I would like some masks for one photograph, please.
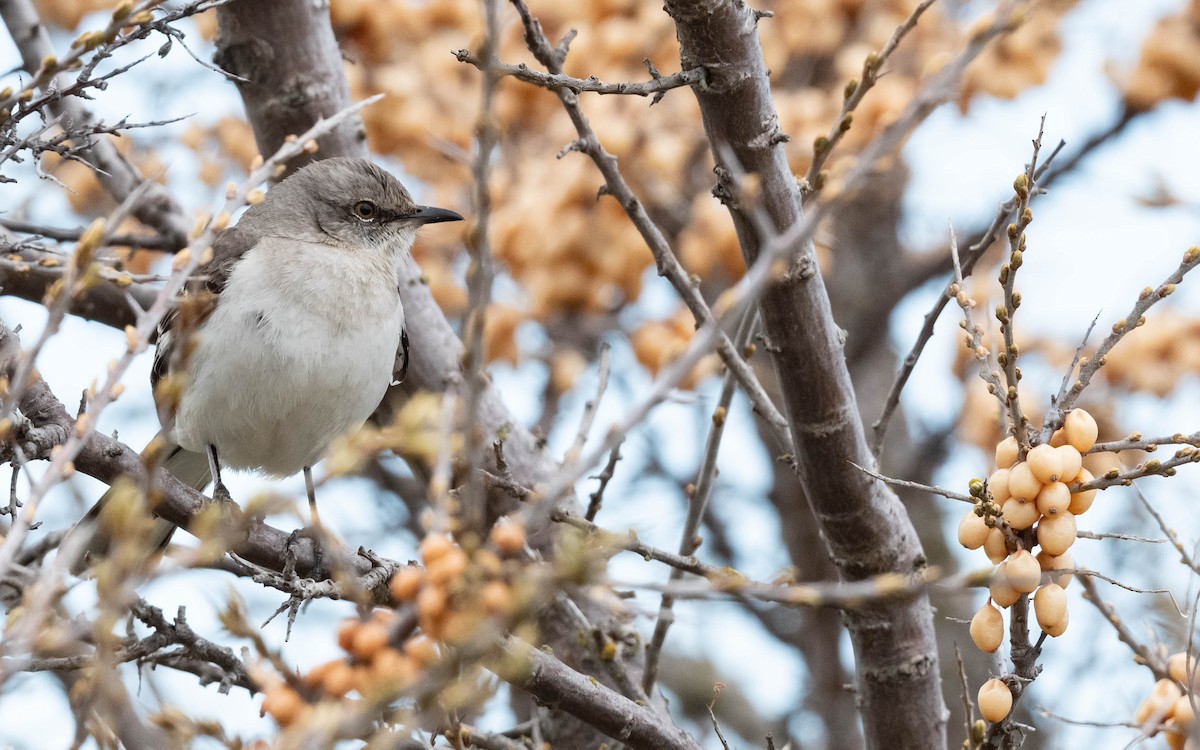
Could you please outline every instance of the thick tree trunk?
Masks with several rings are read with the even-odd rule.
[[[842,332],[833,320],[826,290],[811,245],[802,248],[789,273],[763,295],[761,309],[797,451],[796,459],[803,485],[836,568],[845,579],[855,580],[886,572],[914,573],[924,567],[924,554],[911,522],[894,493],[850,464],[873,465],[843,354]],[[777,231],[782,232],[803,218],[797,187],[786,160],[756,29],[757,13],[734,0],[667,0],[666,9],[676,23],[684,70],[703,65],[709,73],[707,85],[694,87],[717,164],[759,176],[761,203]],[[944,748],[946,712],[941,690],[931,608],[925,596],[911,601],[878,603],[844,613],[854,646],[862,719],[869,748]],[[758,257],[763,243],[740,206],[729,205],[748,264]],[[795,513],[780,513],[783,518],[802,519],[806,513],[798,506]],[[727,165],[726,153],[737,159],[737,165]]]

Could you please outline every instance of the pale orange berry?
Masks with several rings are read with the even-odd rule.
[[[427,666],[437,659],[437,648],[435,643],[429,638],[423,635],[419,635],[408,639],[404,645],[404,652],[418,664],[422,666]]]
[[[1065,483],[1057,481],[1044,485],[1037,499],[1037,509],[1043,516],[1055,516],[1068,510],[1071,502],[1071,495]]]
[[[344,651],[349,652],[352,648],[353,641],[358,629],[362,624],[360,620],[356,619],[346,619],[340,624],[337,634],[337,643]]]
[[[1095,419],[1086,411],[1082,409],[1074,409],[1065,416],[1063,429],[1068,443],[1076,448],[1081,453],[1085,453],[1095,445],[1098,435],[1098,426]]]
[[[1007,545],[1003,532],[998,528],[994,528],[989,531],[984,547],[985,554],[994,565],[1001,562],[1008,556]]]
[[[1064,554],[1073,544],[1076,538],[1077,529],[1074,515],[1069,512],[1062,512],[1052,517],[1045,517],[1038,523],[1037,530],[1038,543],[1044,551],[1056,556]]]
[[[336,698],[341,698],[353,688],[353,668],[344,661],[339,660],[331,663],[330,667],[323,677],[321,684],[322,691],[327,695]]]
[[[449,604],[449,599],[444,590],[433,586],[425,586],[416,597],[416,614],[427,623],[436,623],[445,616],[446,608]],[[420,629],[428,631],[422,624]]]
[[[422,541],[419,547],[419,553],[426,566],[439,559],[456,547],[454,543],[450,538],[443,534],[431,533]]]
[[[1182,695],[1182,690],[1174,680],[1164,678],[1157,682],[1149,695],[1135,712],[1134,719],[1136,723],[1143,724],[1153,719],[1161,722],[1172,717],[1176,702]]]
[[[374,621],[363,624],[357,631],[353,639],[351,652],[356,658],[368,660],[372,658],[387,646],[389,639],[389,631],[388,627],[379,622]]]
[[[460,646],[466,643],[479,632],[482,621],[478,613],[474,611],[470,612],[452,611],[445,617],[438,635],[446,644],[454,646]]]
[[[1073,571],[1075,567],[1075,563],[1073,557],[1069,551],[1057,556],[1051,555],[1043,550],[1036,557],[1043,571],[1048,572],[1053,572],[1062,570]],[[1073,573],[1067,572],[1052,576],[1050,580],[1065,589],[1073,578]]]
[[[459,578],[467,568],[468,558],[465,552],[460,547],[452,547],[443,554],[430,562],[426,566],[426,575],[432,585],[439,586],[444,585]]]
[[[306,686],[312,688],[318,687],[324,680],[326,675],[335,665],[345,663],[340,658],[335,660],[321,664],[315,667],[301,677],[302,683]]]
[[[1015,464],[1018,456],[1019,448],[1016,438],[1011,435],[998,443],[995,452],[995,459],[996,465],[1000,468],[1010,468]]]
[[[1052,446],[1056,448],[1068,444],[1065,432],[1061,427],[1052,433],[1049,443]]]
[[[969,510],[960,522],[958,530],[958,540],[963,547],[973,550],[982,547],[991,529],[986,525],[982,517],[976,514],[973,510]]]
[[[1010,499],[1004,503],[1002,510],[1002,517],[1013,528],[1019,531],[1031,528],[1041,516],[1036,503],[1014,499]]]
[[[1027,461],[1013,465],[1010,471],[1008,488],[1012,498],[1030,501],[1034,501],[1041,489],[1042,483],[1034,474]]]
[[[302,697],[285,683],[276,683],[264,689],[264,697],[261,712],[270,715],[279,726],[286,727],[295,722],[301,715],[306,705]]]
[[[971,638],[977,647],[983,651],[990,653],[996,651],[1002,643],[1003,637],[1003,619],[999,610],[990,603],[986,603],[976,613],[971,620],[969,630]]]
[[[1095,488],[1071,494],[1071,502],[1069,508],[1070,512],[1077,515],[1086,512],[1091,506],[1095,498],[1097,491]],[[1081,469],[1074,481],[1083,484],[1092,481],[1094,477],[1091,472],[1086,469]]]
[[[1055,447],[1045,444],[1032,447],[1026,457],[1026,463],[1034,476],[1043,484],[1058,481],[1063,472],[1063,460]]]
[[[1072,446],[1068,445],[1063,445],[1055,448],[1056,451],[1062,460],[1063,468],[1059,480],[1068,483],[1072,482],[1079,473],[1082,468],[1082,456],[1079,451]]]
[[[988,721],[994,723],[999,722],[1006,718],[1011,710],[1013,702],[1011,691],[1006,683],[996,677],[987,681],[980,689],[977,696],[977,702],[982,716]]]
[[[485,584],[480,592],[480,601],[486,611],[491,614],[506,615],[510,614],[514,608],[513,595],[508,585],[501,581],[494,580]]]
[[[370,665],[369,671],[365,676],[366,683],[363,687],[367,694],[386,695],[401,690],[413,683],[419,674],[419,669],[411,659],[394,649],[386,649],[379,653]]]
[[[1021,592],[1014,588],[1008,578],[1006,568],[1006,563],[1002,563],[993,574],[989,592],[993,602],[1002,608],[1008,608],[1020,598]]]
[[[491,540],[496,549],[506,555],[515,555],[522,551],[526,542],[525,530],[520,524],[509,521],[503,521],[496,524],[491,531]]]
[[[1065,632],[1068,622],[1068,613],[1065,592],[1062,587],[1056,584],[1048,584],[1041,587],[1034,596],[1034,607],[1037,620],[1042,630],[1051,636],[1056,637]]]
[[[1009,488],[1009,477],[1011,469],[1006,468],[995,470],[990,476],[987,481],[987,488],[993,500],[998,504],[1003,504],[1011,495]]]
[[[1196,716],[1191,696],[1184,694],[1176,702],[1172,714],[1173,720],[1183,729],[1185,734],[1190,732],[1195,723]]]
[[[1022,549],[1009,556],[1005,564],[1005,568],[1008,584],[1021,593],[1031,593],[1039,586],[1041,575],[1041,567],[1034,557],[1026,550]]]
[[[424,581],[424,574],[422,570],[414,566],[405,566],[397,571],[393,576],[390,583],[390,591],[393,598],[398,601],[409,601],[416,597]]]
[[[1165,727],[1162,735],[1169,750],[1186,750],[1187,746],[1187,736],[1181,729],[1177,720],[1173,718],[1163,723]],[[1187,702],[1190,709],[1190,699],[1186,696],[1182,696],[1176,704],[1177,706],[1182,702]]]
[[[1167,664],[1170,677],[1185,686],[1191,684],[1191,677],[1196,669],[1196,657],[1194,654],[1189,661],[1186,652],[1179,652],[1169,656]]]

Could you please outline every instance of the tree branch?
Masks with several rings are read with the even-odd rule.
[[[832,557],[843,578],[857,580],[886,572],[913,573],[925,563],[921,546],[910,521],[894,493],[850,464],[873,465],[843,354],[842,334],[833,320],[826,288],[818,268],[811,240],[799,247],[788,272],[761,296],[762,319],[784,395],[801,479]],[[756,28],[760,16],[745,4],[716,0],[668,0],[666,10],[675,21],[684,70],[702,66],[709,71],[709,86],[694,89],[718,168],[718,190],[726,199],[748,265],[763,253],[770,238],[760,235],[753,215],[736,201],[736,187],[727,177],[742,171],[759,179],[760,203],[775,231],[783,236],[805,221],[796,182],[789,168]],[[942,747],[945,743],[945,712],[937,666],[937,651],[928,599],[920,594],[908,602],[879,603],[845,613],[858,664],[858,688],[868,746]],[[796,520],[805,517],[802,498],[795,498]]]

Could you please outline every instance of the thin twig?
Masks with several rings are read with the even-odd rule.
[[[977,302],[968,296],[963,287],[964,282],[958,251],[956,236],[951,226],[950,231],[950,249],[954,267],[954,282],[947,288],[947,293],[955,298],[963,313],[965,319],[959,323],[966,332],[965,344],[977,361],[979,377],[985,382],[987,389],[999,402],[1002,421],[1006,402],[1003,385],[993,353],[990,347],[984,344],[985,329],[975,322],[973,310]]]
[[[970,696],[969,682],[961,651],[956,641],[954,647],[959,679],[961,688],[961,695],[964,711],[964,725],[965,731],[964,736],[970,744],[968,750],[978,747],[976,743],[970,741],[974,722],[974,703]]]
[[[617,443],[610,452],[608,461],[602,471],[594,477],[598,480],[598,487],[589,497],[589,501],[585,516],[588,521],[594,521],[602,505],[604,493],[615,472],[616,465],[622,457],[620,451],[621,443]]]
[[[471,261],[468,273],[468,305],[463,326],[465,351],[466,403],[462,433],[465,437],[468,473],[463,500],[459,505],[463,527],[482,535],[486,533],[486,502],[483,477],[480,473],[489,437],[483,433],[480,411],[484,392],[488,386],[484,357],[484,336],[488,308],[491,298],[494,273],[488,234],[491,206],[489,179],[492,156],[499,138],[494,117],[495,88],[499,77],[495,69],[495,50],[498,40],[497,0],[483,0],[485,34],[483,42],[481,101],[475,128],[476,147],[472,167],[473,189],[472,201],[475,214],[466,242]]]
[[[1110,624],[1114,629],[1119,639],[1129,647],[1139,658],[1142,664],[1151,670],[1156,679],[1162,679],[1168,676],[1167,664],[1162,659],[1156,650],[1140,642],[1127,627],[1124,620],[1117,614],[1115,608],[1100,598],[1095,585],[1088,577],[1084,576],[1079,579],[1084,591],[1083,598],[1092,604]]]
[[[1120,440],[1096,443],[1087,453],[1091,454],[1105,452],[1117,452],[1131,450],[1139,450],[1153,453],[1161,445],[1189,445],[1195,447],[1200,447],[1200,432],[1194,432],[1190,434],[1176,433],[1169,436],[1146,438],[1142,437],[1141,433],[1134,433],[1126,438]]]
[[[1070,410],[1077,399],[1090,382],[1092,378],[1105,362],[1105,358],[1115,345],[1134,329],[1144,324],[1146,312],[1155,304],[1174,292],[1177,284],[1181,283],[1185,275],[1200,263],[1200,247],[1193,246],[1185,252],[1179,265],[1157,288],[1146,287],[1140,294],[1130,313],[1124,318],[1113,324],[1111,332],[1088,359],[1080,365],[1079,377],[1059,401],[1056,407],[1061,413]]]
[[[1043,442],[1049,442],[1054,430],[1061,427],[1062,409],[1055,408],[1065,397],[1075,371],[1082,359],[1088,341],[1095,326],[1099,319],[1100,313],[1097,313],[1087,327],[1080,343],[1076,348],[1071,362],[1062,379],[1059,390],[1056,395],[1051,398],[1051,407],[1046,414],[1040,439]]]
[[[574,126],[578,137],[569,148],[585,154],[591,159],[605,180],[605,191],[617,201],[643,238],[654,257],[658,274],[670,281],[701,327],[715,326],[715,316],[670,246],[658,225],[653,221],[621,173],[616,158],[603,147],[579,104],[577,93],[568,88],[559,87],[554,89]],[[767,424],[774,442],[785,453],[794,454],[788,423],[724,331],[716,330],[716,350],[727,367],[733,372],[750,399],[753,409]],[[527,45],[541,64],[554,74],[560,74],[566,50],[552,47],[541,27],[522,0],[512,0],[524,25]]]
[[[1129,486],[1136,480],[1144,477],[1157,475],[1167,477],[1174,476],[1178,466],[1200,462],[1200,450],[1189,445],[1179,449],[1171,458],[1163,460],[1151,459],[1123,471],[1114,468],[1088,482],[1072,484],[1070,488],[1072,493],[1094,489],[1104,489],[1115,485]]]
[[[612,582],[617,586],[663,592],[677,599],[757,599],[791,606],[849,608],[860,607],[868,602],[887,599],[903,599],[916,595],[933,583],[946,590],[989,585],[991,569],[947,578],[937,568],[929,568],[914,576],[887,573],[853,582],[832,581],[786,585],[772,584],[747,578],[735,570],[705,564],[693,556],[684,557],[640,542],[632,531],[621,534],[604,529],[572,514],[558,510],[551,519],[591,534],[600,546],[631,552],[645,559],[663,563],[687,573],[702,577],[703,581],[679,581],[660,584],[641,582]]]
[[[938,487],[910,481],[892,478],[861,466],[850,461],[852,466],[866,474],[893,486],[925,492],[968,503],[974,504],[978,501],[971,496]]]
[[[923,0],[897,28],[882,49],[870,53],[863,63],[861,80],[851,80],[846,84],[842,108],[827,136],[818,137],[813,144],[813,157],[808,172],[800,182],[802,197],[806,200],[813,194],[819,191],[824,181],[822,168],[844,136],[852,128],[852,114],[881,76],[882,68],[907,34],[915,27],[921,16],[936,0]]]
[[[695,482],[688,497],[688,509],[679,544],[679,554],[684,557],[692,556],[699,547],[698,530],[706,509],[717,472],[717,459],[734,391],[735,382],[731,372],[727,371],[723,379],[722,389],[711,419],[712,424],[707,437],[704,452]],[[674,600],[670,595],[663,595],[652,637],[646,649],[642,686],[646,694],[651,694],[657,677],[659,659],[669,629],[674,620],[673,610]],[[755,311],[747,310],[735,339],[738,346],[747,347],[756,326],[757,316]],[[672,568],[669,581],[678,581],[684,573],[680,568]]]
[[[996,358],[1003,369],[1006,387],[1003,397],[1007,406],[1008,429],[1006,433],[1017,437],[1019,458],[1023,458],[1029,447],[1028,420],[1021,408],[1019,386],[1020,374],[1017,364],[1019,353],[1015,340],[1014,319],[1022,298],[1015,288],[1015,281],[1018,269],[1022,266],[1027,244],[1026,229],[1034,218],[1029,203],[1037,193],[1036,176],[1046,116],[1042,115],[1037,136],[1034,140],[1032,157],[1024,172],[1013,182],[1017,199],[1014,222],[1007,227],[1010,250],[1009,260],[1001,266],[999,277],[1003,295],[1003,303],[997,306],[995,314],[999,322],[1003,341],[1003,349]]]
[[[12,231],[62,242],[77,242],[86,230],[85,228],[70,229],[47,226],[0,218],[0,225]],[[173,252],[180,249],[178,243],[170,239],[159,236],[143,235],[116,234],[105,237],[104,246],[124,246],[152,250]]]
[[[610,346],[607,342],[603,342],[600,349],[597,373],[597,383],[595,395],[584,404],[584,408],[580,419],[580,423],[573,442],[564,457],[563,464],[569,464],[578,461],[582,454],[584,446],[592,428],[599,404],[607,388],[610,371]]]
[[[1134,484],[1132,488],[1140,503],[1152,517],[1162,532],[1166,535],[1167,539],[1180,555],[1180,559],[1184,564],[1195,572],[1200,573],[1200,569],[1192,556],[1180,541],[1175,530],[1168,525],[1163,517],[1157,511],[1138,485]],[[1164,540],[1151,540],[1155,542]]]
[[[514,65],[492,61],[493,70],[499,75],[513,77],[521,81],[551,90],[565,89],[574,93],[590,92],[605,95],[620,95],[653,96],[656,104],[666,92],[672,89],[704,83],[708,77],[704,68],[696,68],[665,76],[661,75],[647,59],[646,62],[652,77],[648,82],[633,82],[605,83],[594,76],[584,79],[571,77],[560,72],[550,73],[533,70],[523,63]],[[467,49],[461,49],[452,52],[456,59],[482,69],[486,63]]]
[[[872,452],[878,457],[890,421],[899,403],[900,395],[910,378],[925,347],[932,338],[935,325],[945,307],[953,295],[943,294],[938,297],[932,309],[924,316],[922,326],[911,348],[905,357],[889,392],[880,416],[873,424]],[[963,260],[961,272],[964,278],[970,275],[974,267],[984,254],[1000,236],[1017,206],[1016,196],[999,205],[990,225],[969,247]],[[1035,184],[1041,180],[1065,144],[1061,141],[1037,169],[1034,180]]]

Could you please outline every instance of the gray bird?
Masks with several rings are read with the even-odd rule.
[[[168,447],[164,467],[185,483],[201,490],[215,477],[214,497],[228,499],[220,468],[249,469],[280,478],[303,471],[315,520],[315,498],[311,470],[336,436],[363,423],[379,405],[389,385],[403,377],[408,361],[408,341],[398,283],[399,261],[410,251],[420,225],[463,219],[451,210],[416,205],[401,183],[374,163],[357,158],[333,158],[309,164],[272,188],[262,202],[249,208],[237,224],[218,235],[211,261],[200,269],[205,278],[189,287],[184,305],[165,318],[160,328],[151,378]],[[76,574],[107,553],[112,543],[97,523],[111,490],[76,524],[61,549],[77,551],[71,566]],[[176,527],[157,518],[151,544],[164,547]],[[177,373],[183,373],[179,389],[158,386]]]

